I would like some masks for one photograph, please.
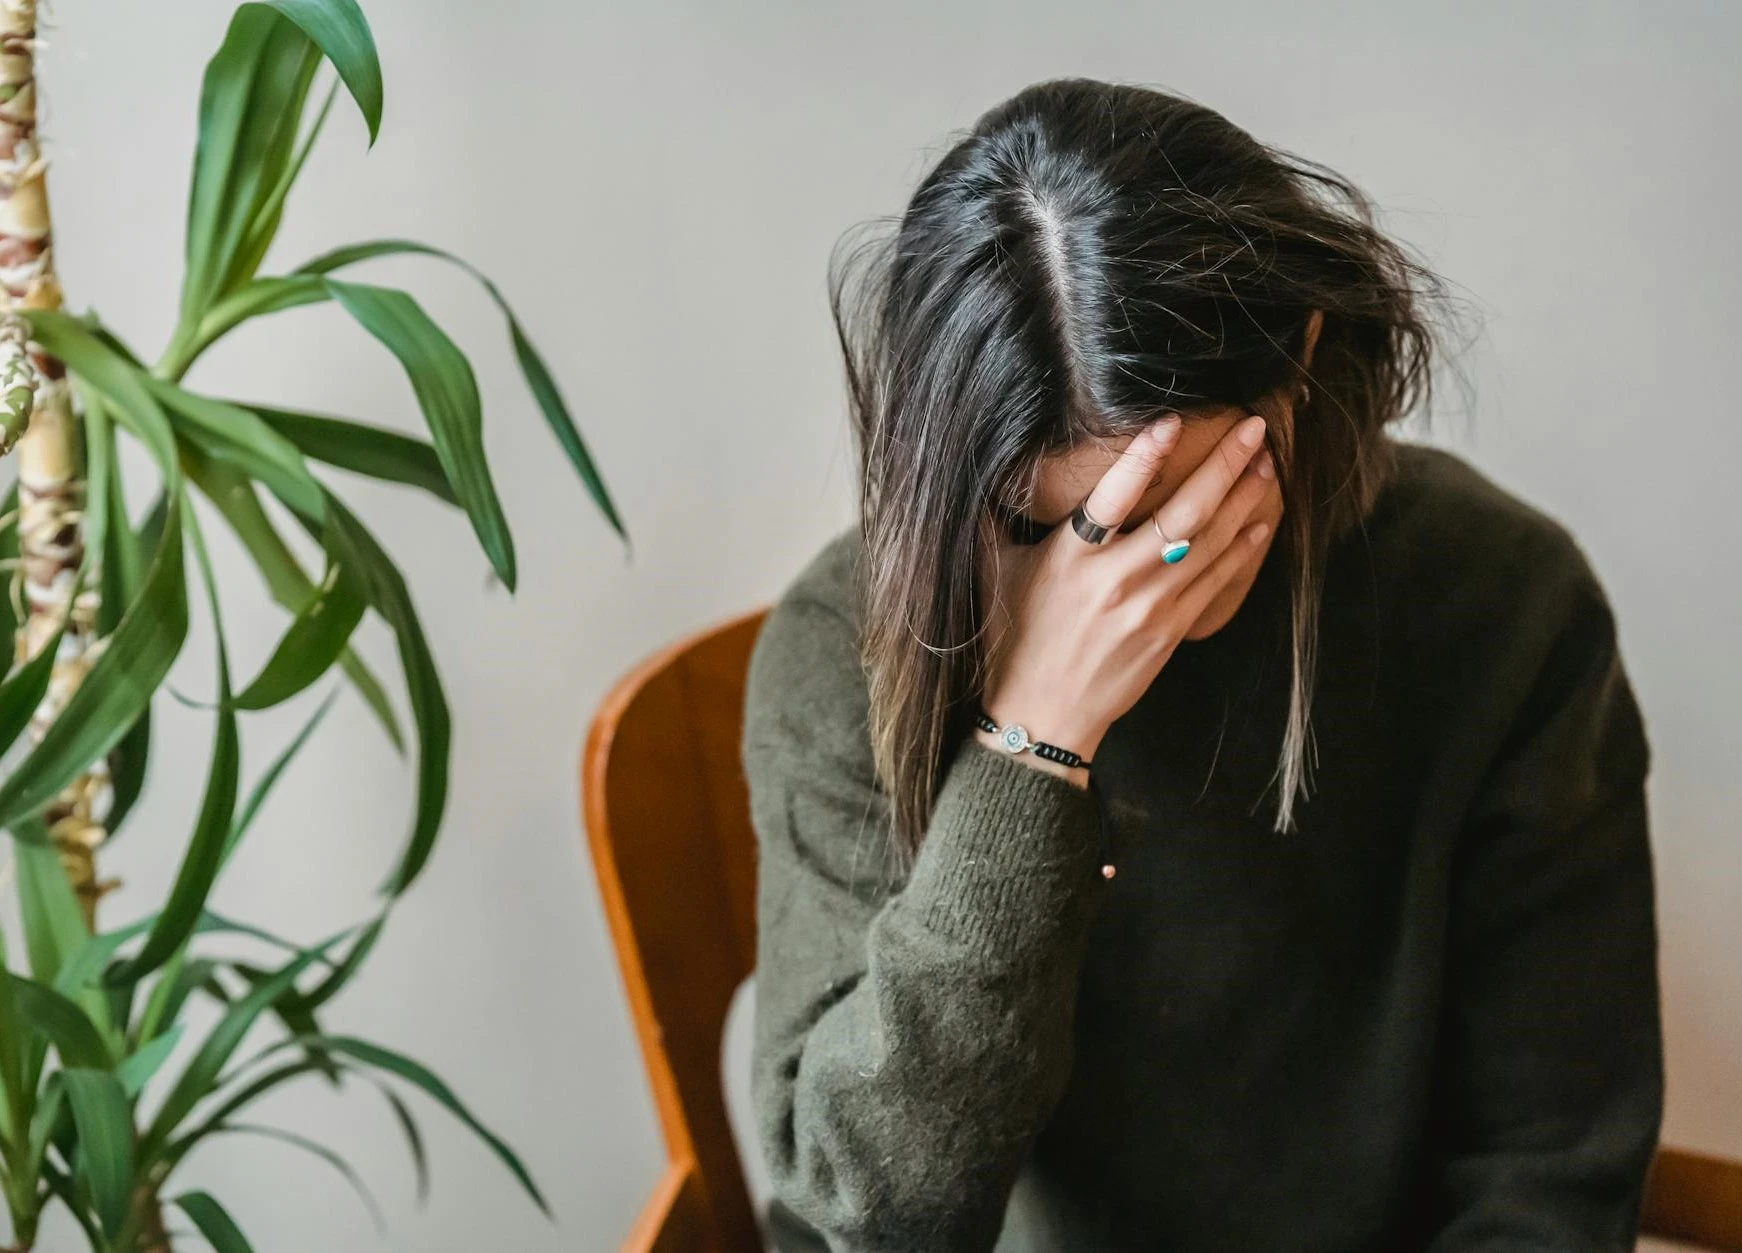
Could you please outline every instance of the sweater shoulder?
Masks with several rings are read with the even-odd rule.
[[[1461,626],[1475,631],[1483,621],[1500,625],[1521,615],[1557,612],[1574,599],[1605,596],[1595,567],[1583,545],[1561,519],[1512,490],[1456,452],[1437,446],[1399,441],[1396,472],[1365,531],[1375,557],[1406,592],[1426,595]]]
[[[1621,655],[1619,625],[1612,601],[1586,549],[1564,521],[1505,486],[1455,452],[1428,445],[1399,443],[1396,474],[1368,525],[1371,559],[1359,555],[1344,568],[1360,584],[1374,578],[1390,640],[1404,642],[1404,664],[1415,668],[1411,690],[1442,692],[1471,716],[1517,736],[1548,726],[1557,711],[1578,709],[1604,725],[1603,758],[1629,770],[1650,760],[1642,721]]]
[[[768,608],[751,654],[746,690],[744,728],[746,762],[751,762],[768,752],[797,753],[846,765],[861,775],[869,770],[868,688],[862,662],[854,584],[858,538],[856,524],[829,536],[781,590]]]

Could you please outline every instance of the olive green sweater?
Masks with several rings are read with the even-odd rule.
[[[759,938],[752,1089],[761,1148],[777,1194],[780,1247],[843,1250],[1130,1250],[1357,1253],[1630,1250],[1663,1101],[1656,926],[1646,801],[1649,748],[1606,595],[1567,529],[1447,451],[1402,443],[1399,472],[1367,523],[1333,551],[1321,624],[1312,793],[1289,835],[1270,830],[1289,679],[1286,586],[1273,559],[1225,629],[1179,648],[1149,690],[1103,739],[1088,791],[966,737],[953,752],[921,852],[908,875],[895,873],[867,739],[867,694],[854,627],[855,528],[833,537],[782,593],[756,642],[742,751],[759,842]],[[1119,872],[1101,877],[1104,838]]]

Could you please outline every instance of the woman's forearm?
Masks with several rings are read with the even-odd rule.
[[[829,789],[796,765],[761,764],[754,804],[763,851],[754,1089],[762,1146],[780,1199],[842,1249],[991,1249],[1022,1159],[1058,1100],[1068,1077],[1078,969],[1095,898],[1099,809],[1095,795],[1051,772],[1035,770],[972,738],[961,745],[943,784],[927,837],[904,886],[877,909],[849,903],[815,850],[854,848],[855,835],[843,825],[853,809],[821,800]]]

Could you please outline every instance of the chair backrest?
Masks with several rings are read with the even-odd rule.
[[[745,683],[750,653],[767,611],[765,606],[678,641],[648,658],[622,677],[602,702],[588,732],[580,770],[583,817],[605,909],[667,1148],[668,1167],[623,1247],[623,1253],[759,1253],[763,1248],[726,1107],[720,1064],[724,1029],[732,998],[755,966],[755,841],[740,754]],[[1742,1250],[1742,1164],[1663,1147],[1653,1162],[1642,1223],[1644,1233],[1694,1242],[1708,1249]]]
[[[760,1253],[762,1246],[726,1107],[721,1068],[724,1026],[734,994],[754,968],[756,847],[740,754],[745,683],[750,655],[766,606],[677,642],[648,658],[620,679],[601,704],[591,724],[581,762],[582,810],[594,867],[667,1148],[668,1169],[624,1246],[625,1253]]]
[[[1701,1249],[1742,1251],[1742,1161],[1706,1156],[1660,1145],[1652,1163],[1645,1200],[1642,1227],[1643,1233],[1687,1242]]]

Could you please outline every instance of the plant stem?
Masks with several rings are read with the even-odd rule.
[[[69,605],[75,578],[85,555],[82,526],[86,487],[83,475],[83,440],[63,365],[39,351],[28,358],[36,376],[28,426],[18,443],[20,575],[27,611],[15,647],[21,661],[43,647],[63,620],[67,623],[47,695],[32,720],[32,732],[39,740],[95,661],[98,580],[90,577],[76,604]],[[39,150],[36,123],[36,0],[0,0],[0,314],[16,318],[19,308],[59,309],[63,298],[55,275],[45,162]],[[49,805],[43,814],[89,925],[94,928],[97,900],[114,885],[98,882],[94,857],[106,834],[94,811],[108,783],[107,762],[97,762]]]

